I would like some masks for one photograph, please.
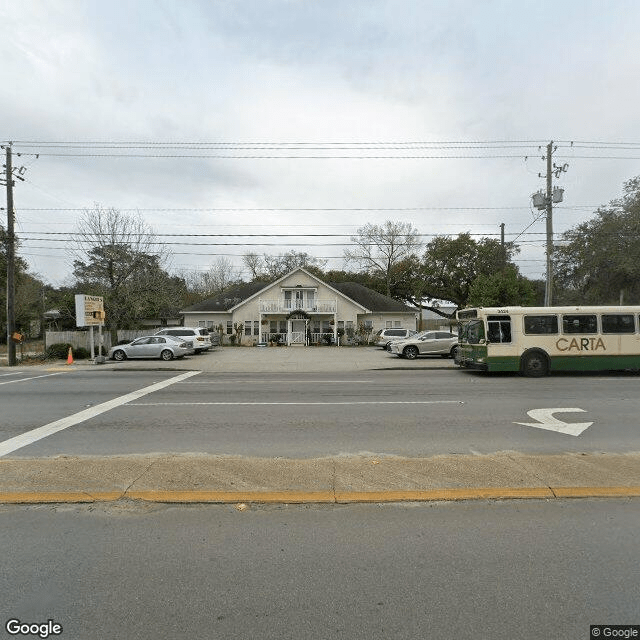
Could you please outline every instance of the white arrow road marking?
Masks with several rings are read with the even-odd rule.
[[[554,417],[553,413],[587,412],[579,408],[544,408],[528,411],[527,414],[532,418],[539,421],[536,423],[527,423],[515,422],[515,424],[549,430],[575,436],[579,436],[585,430],[593,424],[593,422],[573,423],[566,423]]]
[[[155,392],[177,383],[189,377],[197,375],[200,371],[191,371],[149,386],[92,407],[25,433],[0,443],[0,458],[12,452],[58,432],[85,421],[144,396]]]

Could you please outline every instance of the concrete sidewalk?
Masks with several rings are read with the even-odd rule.
[[[100,457],[66,457],[0,460],[0,503],[11,504],[63,502],[84,503],[125,499],[170,503],[338,503],[534,498],[541,499],[596,497],[640,497],[640,454],[570,454],[535,456],[504,452],[485,456],[438,456],[430,458],[403,458],[392,456],[344,456],[310,459],[254,458],[192,454],[167,454]]]

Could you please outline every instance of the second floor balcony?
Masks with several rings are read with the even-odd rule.
[[[301,310],[310,314],[315,313],[335,313],[337,306],[336,300],[315,300],[282,299],[280,300],[260,300],[259,308],[261,313],[289,313],[295,310]]]

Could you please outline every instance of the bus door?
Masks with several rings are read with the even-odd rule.
[[[510,316],[506,315],[489,315],[487,318],[487,344],[493,345],[493,347],[512,346],[512,329]],[[498,353],[503,353],[501,348]]]

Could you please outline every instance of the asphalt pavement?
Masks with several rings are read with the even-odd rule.
[[[444,455],[429,457],[406,457],[386,455],[346,455],[307,459],[164,453],[139,455],[77,456],[64,455],[27,458],[9,458],[1,451],[7,440],[0,446],[0,498],[2,503],[80,503],[126,500],[173,503],[333,503],[503,499],[549,499],[595,497],[640,497],[640,452],[616,453],[560,453],[553,455],[527,455],[513,450],[487,455]],[[405,361],[376,348],[329,347],[284,347],[276,348],[219,348],[210,352],[170,362],[148,361],[97,364],[86,361],[48,363],[35,366],[0,369],[6,384],[13,373],[21,375],[23,384],[50,373],[82,371],[89,377],[93,371],[123,371],[140,370],[219,373],[350,372],[355,376],[364,371],[401,369],[424,370],[455,369],[452,360],[436,357]],[[75,417],[69,416],[45,426],[55,429],[57,423],[66,424]],[[112,406],[107,402],[91,409],[108,413]],[[11,393],[9,386],[0,386],[0,393]]]

